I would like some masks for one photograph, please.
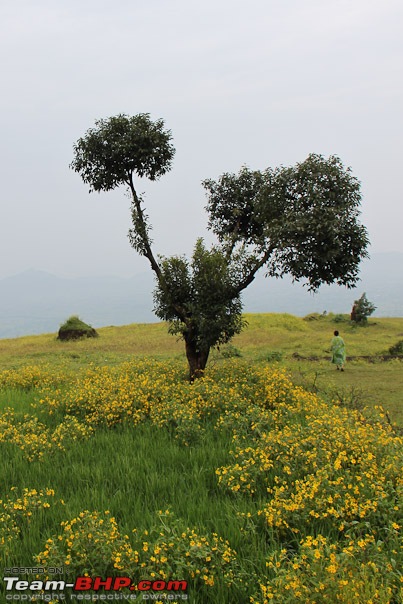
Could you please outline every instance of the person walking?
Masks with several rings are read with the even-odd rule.
[[[334,336],[331,341],[331,349],[332,357],[331,362],[336,365],[337,370],[344,371],[344,367],[346,360],[346,353],[345,344],[343,338],[340,336],[338,330],[334,331]]]

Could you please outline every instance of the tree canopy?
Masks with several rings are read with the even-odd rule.
[[[130,186],[134,174],[140,177],[146,177],[154,181],[170,170],[175,150],[171,143],[171,132],[164,130],[164,120],[151,121],[149,114],[141,114],[131,117],[121,114],[107,119],[96,120],[94,128],[88,130],[85,137],[79,139],[74,146],[74,158],[71,164],[72,169],[80,174],[84,182],[90,185],[90,191],[109,191],[121,185]]]
[[[297,280],[306,279],[309,290],[316,290],[322,284],[337,283],[351,288],[358,281],[359,263],[366,254],[366,248],[368,244],[367,231],[358,221],[361,198],[360,183],[351,173],[351,168],[345,169],[340,159],[334,156],[327,158],[312,153],[305,161],[293,167],[268,168],[262,172],[243,167],[238,174],[224,174],[217,181],[207,180],[203,183],[208,195],[209,226],[222,244],[230,253],[241,244],[252,265],[265,265],[269,276],[281,277],[287,273]],[[253,271],[248,268],[246,272],[250,277]]]
[[[367,256],[368,237],[366,229],[359,221],[361,197],[360,183],[335,155],[327,158],[313,153],[306,160],[291,167],[266,168],[262,171],[242,167],[238,174],[224,174],[217,180],[206,180],[202,183],[207,195],[208,228],[216,235],[217,243],[209,249],[198,238],[191,260],[181,256],[156,258],[153,254],[150,228],[143,201],[136,191],[135,177],[145,177],[155,180],[170,170],[175,150],[171,143],[171,132],[164,129],[163,119],[152,122],[148,113],[130,117],[121,114],[96,123],[74,146],[75,155],[71,166],[90,187],[90,191],[108,191],[122,185],[127,186],[131,196],[132,227],[129,232],[130,243],[137,252],[147,258],[156,278],[154,298],[156,316],[169,322],[171,334],[180,334],[185,342],[191,380],[203,374],[211,347],[227,342],[243,328],[241,293],[253,281],[260,268],[269,276],[279,278],[287,274],[297,281],[303,280],[309,289],[317,290],[321,284],[335,283],[353,288],[358,279],[360,261]]]

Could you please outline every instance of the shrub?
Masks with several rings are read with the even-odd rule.
[[[336,323],[340,323],[345,321],[345,318],[343,314],[336,314],[333,319],[333,322]]]
[[[64,341],[76,340],[81,338],[98,337],[96,330],[89,325],[85,323],[77,316],[71,316],[60,328],[58,334],[58,339]]]
[[[389,348],[389,353],[392,355],[403,355],[403,340],[399,340],[397,343]]]
[[[54,490],[48,488],[38,491],[35,489],[23,488],[20,493],[16,487],[11,487],[9,494],[2,495],[3,499],[0,499],[0,534],[1,554],[2,560],[12,552],[15,542],[21,539],[29,530],[31,523],[34,523],[34,517],[40,516],[43,511],[51,507],[48,498],[54,496]]]
[[[352,322],[363,325],[367,323],[368,317],[376,310],[376,306],[375,306],[367,299],[365,291],[359,299],[354,301],[350,317]]]
[[[283,353],[282,351],[278,351],[272,350],[274,351],[269,351],[267,354],[267,358],[268,362],[279,361],[281,361],[283,358]]]
[[[230,358],[241,357],[242,355],[239,349],[232,345],[233,344],[229,344],[227,345],[221,349],[221,354],[223,358]]]
[[[229,542],[220,537],[215,533],[200,534],[198,530],[186,526],[180,519],[176,519],[168,510],[158,512],[159,522],[144,532],[133,529],[133,547],[128,535],[121,534],[117,521],[108,510],[103,512],[85,510],[76,517],[61,523],[62,530],[60,534],[47,539],[44,550],[35,557],[37,563],[49,567],[68,566],[70,572],[83,574],[83,568],[87,574],[103,576],[119,573],[130,575],[134,583],[147,577],[153,580],[166,580],[175,575],[190,583],[198,592],[210,588],[220,582],[227,587],[240,578],[240,568],[236,552],[230,547]]]
[[[83,574],[83,569],[90,574],[107,576],[117,571],[129,574],[138,562],[138,552],[132,549],[128,535],[121,535],[116,521],[108,510],[103,513],[96,511],[90,512],[86,509],[76,517],[70,520],[61,523],[62,533],[46,541],[45,549],[35,557],[37,562],[42,565],[55,567],[68,566],[71,573]]]

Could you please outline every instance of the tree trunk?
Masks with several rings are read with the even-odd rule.
[[[191,383],[196,379],[202,377],[209,357],[210,348],[203,350],[198,350],[194,342],[185,339],[186,350],[186,354],[189,366],[189,379]]]

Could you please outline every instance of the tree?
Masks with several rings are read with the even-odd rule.
[[[289,273],[297,282],[303,278],[308,289],[316,291],[322,283],[337,283],[352,288],[358,280],[359,263],[367,254],[368,237],[365,227],[359,223],[360,183],[335,155],[327,159],[313,153],[303,162],[293,167],[268,168],[264,171],[252,171],[244,166],[238,174],[223,174],[217,181],[207,180],[203,182],[208,201],[209,227],[217,237],[217,244],[207,250],[202,239],[197,240],[191,261],[182,256],[156,259],[153,253],[148,218],[145,213],[143,201],[136,191],[134,177],[147,177],[154,181],[170,169],[174,153],[170,131],[165,131],[162,119],[152,123],[147,113],[132,117],[122,115],[99,121],[74,146],[75,156],[71,166],[94,191],[107,191],[121,185],[127,186],[131,197],[132,227],[129,232],[130,243],[137,252],[147,258],[156,277],[154,297],[156,316],[169,322],[170,333],[181,335],[185,342],[191,380],[203,374],[211,347],[227,342],[243,328],[241,292],[251,284],[259,270],[265,268],[268,276],[279,277]]]
[[[368,321],[368,317],[376,310],[376,306],[375,306],[367,299],[365,291],[359,299],[354,301],[350,317],[351,321],[357,324],[362,325],[366,325]]]
[[[242,317],[242,306],[237,286],[237,277],[234,264],[228,261],[221,249],[213,246],[210,250],[206,249],[201,238],[196,243],[191,262],[183,257],[163,258],[161,263],[162,279],[158,281],[154,294],[155,310],[158,317],[169,322],[169,331],[173,334],[178,334],[184,339],[191,380],[202,375],[208,360],[210,348],[229,342],[234,335],[240,332],[245,323]],[[176,311],[179,304],[182,314]]]

